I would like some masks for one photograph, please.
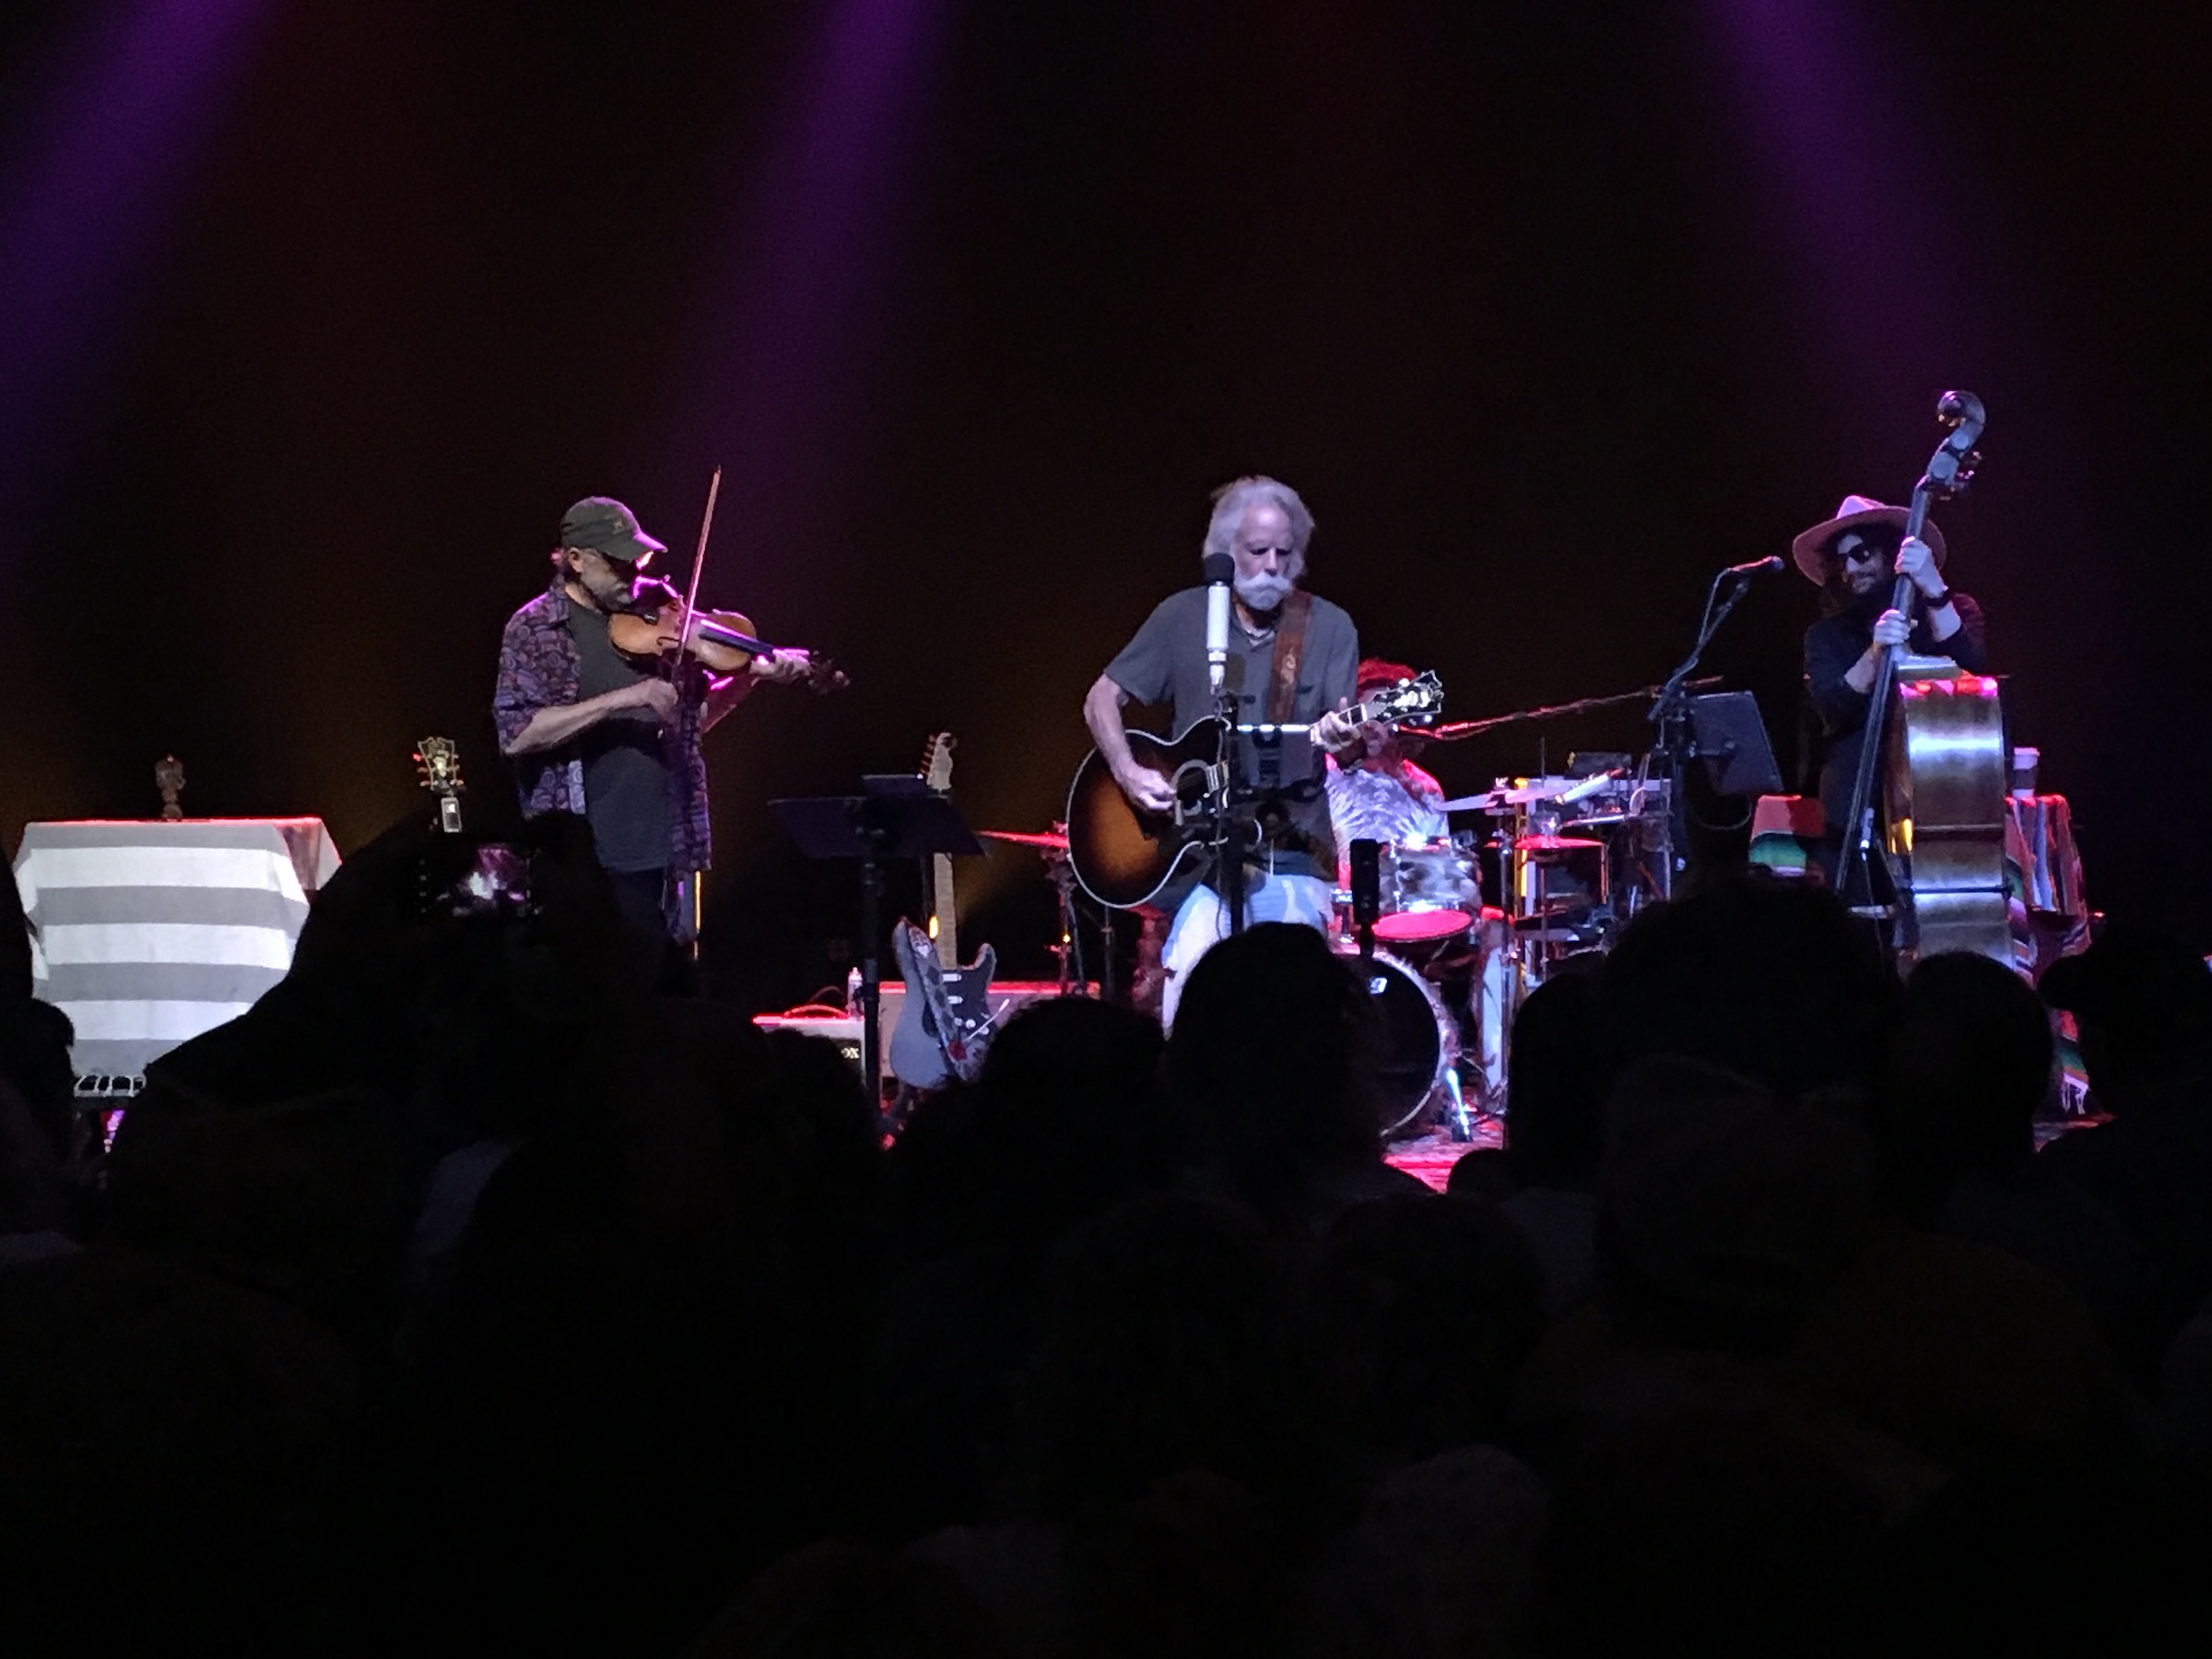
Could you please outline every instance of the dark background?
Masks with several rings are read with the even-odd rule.
[[[618,495],[688,563],[712,466],[728,467],[703,594],[850,670],[844,695],[765,689],[710,739],[719,856],[709,891],[711,957],[731,994],[778,1006],[816,989],[851,949],[851,871],[800,862],[764,804],[914,766],[932,730],[956,734],[955,794],[974,824],[1044,830],[1087,744],[1077,705],[1094,676],[1161,594],[1192,580],[1210,488],[1255,469],[1298,485],[1318,517],[1311,584],[1353,612],[1367,647],[1441,672],[1456,719],[1646,686],[1688,649],[1711,571],[1774,551],[1853,489],[1902,501],[1937,441],[1936,394],[1961,384],[1986,401],[1985,463],[1968,498],[1940,510],[1955,582],[1985,603],[2018,741],[2041,747],[2043,785],[2073,798],[2093,902],[2212,938],[2201,517],[2207,440],[2203,24],[2180,3],[2031,23],[2020,6],[1362,5],[958,0],[606,10],[406,3],[348,7],[15,6],[0,29],[2,184],[61,179],[64,211],[17,225],[1,345],[68,350],[48,382],[3,385],[0,838],[32,819],[154,813],[153,761],[182,757],[194,816],[319,813],[346,850],[418,806],[407,751],[425,732],[458,739],[479,824],[512,817],[488,712],[501,622],[540,588],[561,507],[585,492]],[[120,142],[97,72],[135,14],[226,21],[189,137],[147,146],[143,189],[93,258],[46,259],[74,233],[71,166]],[[1793,571],[1761,579],[1707,660],[1759,697],[1787,768],[1810,588]],[[965,950],[990,937],[1007,973],[1044,976],[1053,896],[1031,853],[1008,847],[960,868]],[[1592,747],[1648,747],[1637,706],[1430,750],[1454,793]]]

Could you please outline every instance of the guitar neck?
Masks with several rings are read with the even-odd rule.
[[[959,965],[954,907],[952,860],[949,854],[932,854],[933,888],[933,913],[936,923],[935,945],[940,966],[950,969]]]

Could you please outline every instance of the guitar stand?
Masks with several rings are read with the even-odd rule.
[[[980,855],[985,851],[950,800],[916,775],[864,776],[862,794],[771,800],[769,808],[806,857],[818,860],[852,858],[859,861],[863,1077],[879,1111],[881,1092],[880,1004],[883,866],[888,860],[918,858],[935,854]]]

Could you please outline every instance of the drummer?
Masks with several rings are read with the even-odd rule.
[[[1437,780],[1412,761],[1423,739],[1380,723],[1366,723],[1356,728],[1361,747],[1347,753],[1343,766],[1334,755],[1327,759],[1326,789],[1338,854],[1339,888],[1349,888],[1349,844],[1362,838],[1408,849],[1447,840],[1450,829],[1443,807],[1445,793]],[[1357,695],[1360,700],[1414,677],[1414,671],[1406,665],[1369,657],[1358,665]]]

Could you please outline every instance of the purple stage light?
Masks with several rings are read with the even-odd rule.
[[[1731,73],[1724,91],[1751,176],[1765,188],[1771,225],[1809,312],[1802,337],[1819,378],[1856,394],[1887,397],[1898,385],[1936,384],[1952,372],[1974,299],[1962,286],[1975,262],[1972,240],[1959,222],[1969,205],[1954,147],[1940,142],[1943,104],[1902,42],[1870,39],[1862,12],[1819,0],[1707,0],[1702,11],[1712,45]]]
[[[796,547],[807,541],[815,499],[834,478],[838,414],[856,393],[856,375],[876,341],[886,281],[899,264],[901,214],[928,91],[934,84],[948,0],[843,0],[824,11],[800,53],[735,210],[724,247],[695,305],[696,335],[714,342],[701,354],[693,384],[672,414],[688,436],[711,433],[728,468],[727,491],[755,546]]]
[[[0,142],[0,500],[18,506],[29,472],[58,458],[72,429],[72,390],[89,382],[126,337],[131,298],[148,279],[166,231],[183,206],[190,172],[247,60],[255,27],[269,9],[265,0],[112,0],[77,10],[29,79],[34,95],[12,115]]]

